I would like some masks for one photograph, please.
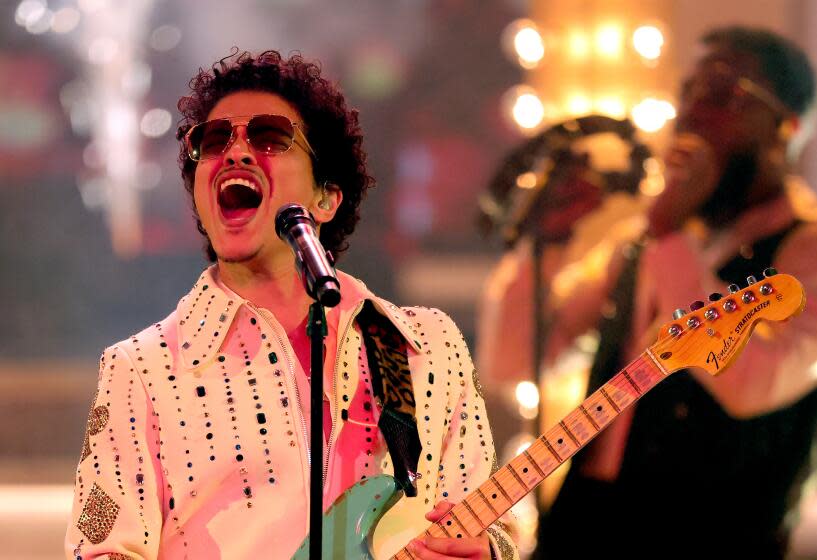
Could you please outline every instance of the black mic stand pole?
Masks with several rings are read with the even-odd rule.
[[[320,301],[315,301],[310,307],[307,328],[307,333],[311,340],[310,385],[311,420],[310,425],[311,434],[310,449],[311,458],[310,465],[310,501],[309,558],[315,560],[322,558],[322,532],[323,490],[324,486],[323,473],[323,446],[324,442],[323,423],[323,382],[324,340],[327,334],[326,316],[324,308]]]

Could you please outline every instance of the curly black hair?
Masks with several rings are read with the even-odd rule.
[[[336,257],[349,247],[346,239],[353,231],[360,218],[359,206],[367,190],[374,186],[374,179],[368,174],[357,110],[348,108],[344,96],[336,85],[321,76],[321,68],[317,63],[306,61],[298,52],[286,59],[273,49],[255,55],[235,48],[231,54],[213,64],[210,70],[200,69],[190,82],[191,94],[178,100],[178,108],[183,116],[176,137],[180,141],[179,162],[185,188],[191,198],[191,202],[198,229],[206,239],[206,254],[211,263],[218,259],[203,227],[193,200],[194,178],[197,163],[189,158],[183,140],[186,133],[193,126],[206,120],[209,113],[222,98],[234,92],[252,90],[274,93],[292,104],[299,112],[306,126],[304,132],[318,157],[312,161],[316,184],[333,183],[342,191],[343,199],[333,220],[321,226],[320,238],[325,248]]]

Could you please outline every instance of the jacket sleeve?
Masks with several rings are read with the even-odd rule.
[[[92,403],[76,475],[73,507],[65,541],[66,558],[76,560],[101,558],[116,559],[157,559],[162,525],[162,478],[158,455],[159,442],[158,421],[140,378],[122,346],[115,346],[106,350],[101,357],[97,392]]]
[[[496,454],[480,383],[464,338],[452,320],[445,315],[443,334],[451,368],[449,375],[451,402],[448,420],[448,429],[443,445],[441,465],[442,480],[438,486],[437,500],[460,501],[490,477],[496,469]],[[513,514],[509,511],[497,522],[486,529],[495,557],[502,560],[518,560],[519,554],[511,534],[515,525]]]

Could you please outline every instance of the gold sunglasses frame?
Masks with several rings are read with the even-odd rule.
[[[261,152],[267,155],[274,154],[281,154],[285,153],[291,149],[293,144],[297,144],[309,154],[313,159],[317,160],[317,156],[305,135],[299,123],[293,121],[284,115],[269,113],[260,114],[217,118],[204,121],[193,126],[185,133],[184,142],[188,157],[193,161],[197,162],[218,157],[229,149],[235,141],[237,137],[236,131],[237,127],[242,126],[246,128],[253,119],[259,117],[277,117],[286,119],[292,125],[293,131],[293,136],[290,144],[287,149],[280,152]],[[229,139],[222,151],[217,155],[195,158],[193,156],[194,150],[191,141],[191,136],[195,130],[208,124],[218,121],[226,121],[230,123],[231,127],[231,134]],[[257,149],[253,146],[250,137],[245,134],[245,140],[252,149]],[[299,137],[303,143],[298,142]]]

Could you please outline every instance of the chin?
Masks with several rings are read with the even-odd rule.
[[[236,248],[234,249],[215,249],[218,260],[227,263],[245,263],[254,260],[258,255],[261,249],[250,250],[252,249],[240,249]]]

